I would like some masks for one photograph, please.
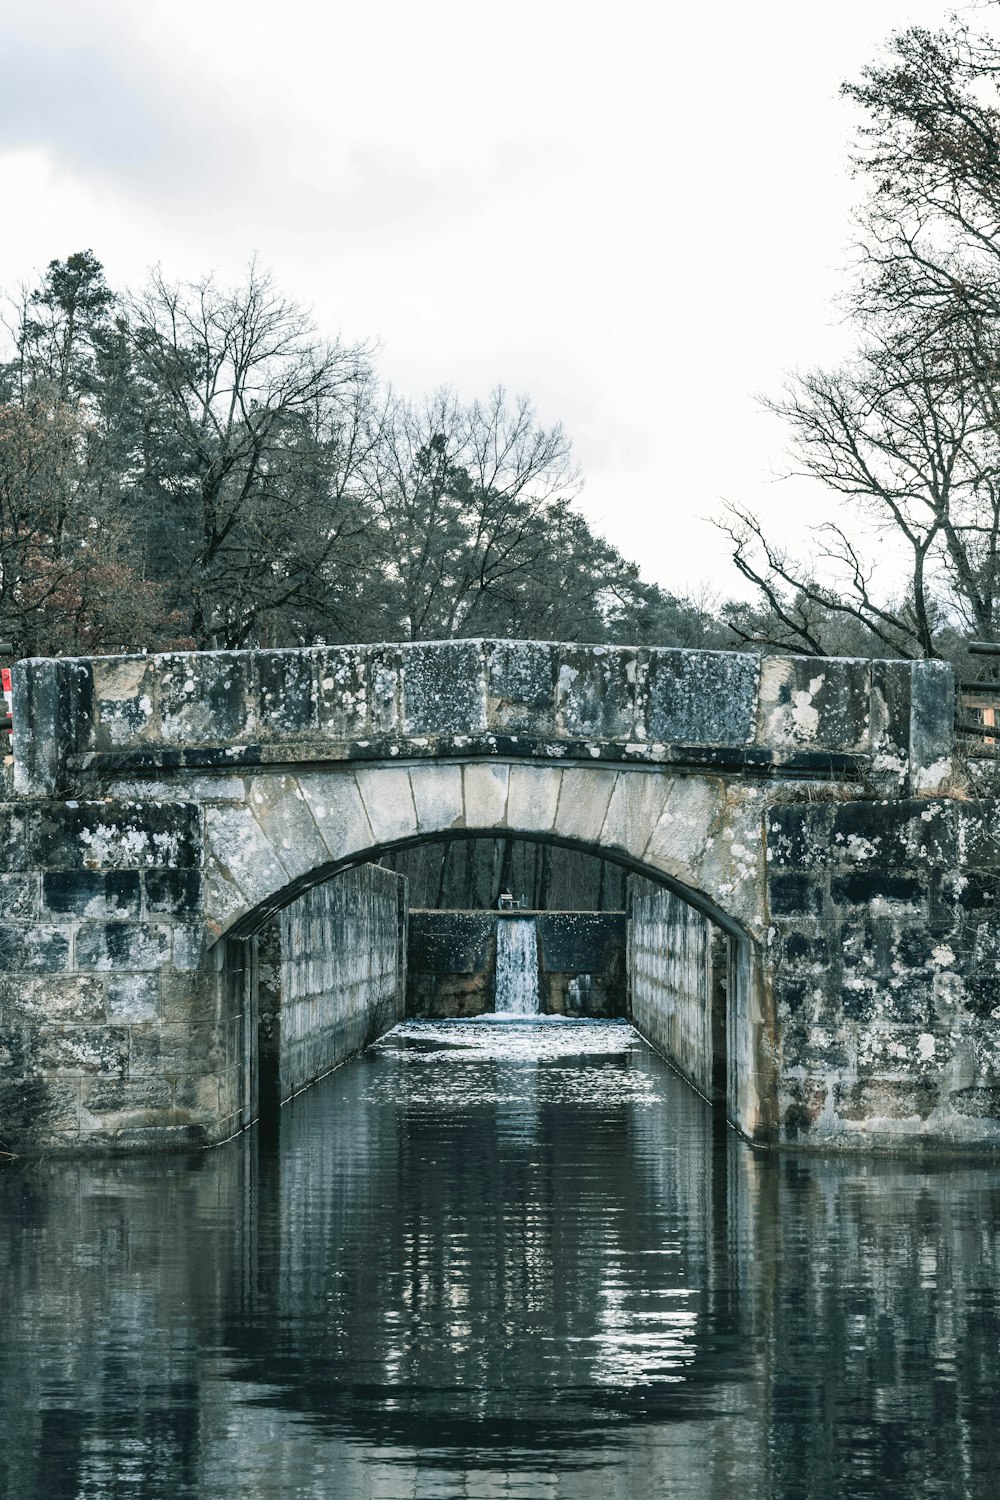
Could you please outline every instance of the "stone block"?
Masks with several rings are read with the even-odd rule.
[[[161,1014],[163,1022],[191,1026],[213,1024],[218,996],[218,980],[216,975],[195,970],[189,972],[179,971],[175,962],[173,970],[164,970],[160,976]]]
[[[936,1012],[934,993],[934,980],[927,974],[894,974],[887,984],[880,985],[876,993],[874,1016],[878,1025],[912,1027],[922,1034],[931,1032],[935,1024]]]
[[[863,898],[858,903],[860,910],[851,914],[851,918],[841,924],[837,935],[841,961],[846,976],[853,975],[882,982],[888,980],[894,972],[895,954],[893,940],[896,930],[893,921],[886,915],[871,915]]]
[[[378,646],[367,648],[369,731],[374,736],[396,737],[402,733],[403,706],[402,701],[402,660],[400,647]]]
[[[23,1075],[8,1073],[0,1077],[0,1149],[35,1151],[63,1147],[76,1147],[79,1137],[79,1083],[76,1077],[59,1077],[39,1070]],[[0,1055],[3,1050],[3,1039],[0,1037]]]
[[[955,704],[954,670],[949,662],[928,660],[911,663],[911,715],[909,768],[911,793],[915,796],[931,795],[945,788],[951,779],[955,732],[954,726]]]
[[[371,848],[377,842],[353,771],[343,771],[324,774],[299,775],[298,781],[331,860],[338,860]]]
[[[811,1026],[797,1056],[797,1061],[807,1074],[839,1072],[848,1069],[851,1059],[851,1052],[845,1030],[841,1024],[825,1024],[821,1022]],[[838,1014],[837,1021],[842,1020]]]
[[[202,875],[199,869],[164,869],[146,871],[142,878],[145,898],[145,912],[150,915],[160,914],[183,917],[194,917],[200,915],[202,907]]]
[[[666,808],[672,788],[670,779],[655,771],[628,770],[619,773],[600,837],[601,846],[619,848],[639,857],[645,851]]]
[[[135,1026],[129,1032],[128,1077],[133,1078],[152,1075],[172,1078],[210,1071],[211,1033],[207,1027],[161,1024],[156,1026]]]
[[[46,917],[125,919],[139,916],[141,903],[140,877],[136,871],[56,870],[42,874],[42,912]]]
[[[561,646],[559,650],[556,686],[557,725],[561,733],[569,738],[634,742],[644,733],[645,725],[637,711],[637,697],[643,694],[645,669],[642,654],[634,648]]]
[[[39,875],[33,874],[0,874],[0,915],[4,921],[29,921],[37,917],[39,908]]]
[[[464,826],[463,770],[461,766],[434,762],[410,766],[409,770],[410,784],[420,832],[425,834]]]
[[[815,918],[822,913],[827,897],[826,880],[821,874],[776,870],[768,875],[768,894],[771,913],[774,918],[788,917]]]
[[[1000,1120],[1000,1084],[973,1085],[949,1093],[949,1106],[959,1115],[972,1118]]]
[[[294,878],[308,873],[328,860],[327,849],[298,781],[290,776],[269,775],[256,777],[248,783],[248,801],[256,821],[290,876]]]
[[[758,655],[744,652],[664,650],[649,651],[646,720],[646,737],[653,742],[686,745],[745,745],[753,741],[756,718],[756,700],[760,661]]]
[[[376,843],[387,844],[411,837],[418,832],[418,823],[407,768],[390,766],[382,768],[357,768],[355,778]]]
[[[963,913],[993,913],[1000,909],[1000,872],[992,871],[973,871],[968,872],[957,896],[958,905]]]
[[[722,851],[718,833],[726,811],[724,787],[719,780],[709,777],[683,777],[670,784],[663,809],[655,822],[642,853],[646,863],[699,887],[704,881],[696,872],[705,869],[704,882],[707,888],[709,878],[706,856],[708,850]],[[750,845],[744,849],[738,836],[747,813],[741,819],[731,807],[730,845],[718,862],[724,869],[724,880],[731,881],[736,852],[742,849],[739,860],[758,862],[761,856],[759,824],[747,836]],[[646,809],[646,818],[655,812],[655,800]],[[636,828],[641,836],[644,820]]]
[[[822,1081],[795,1081],[788,1084],[783,1092],[781,1117],[784,1137],[791,1142],[808,1137],[823,1111],[827,1098],[827,1085]]]
[[[864,908],[896,910],[901,909],[918,910],[927,904],[928,894],[927,881],[914,876],[890,874],[877,870],[834,876],[831,882],[831,898],[834,905],[840,907],[859,906]]]
[[[506,825],[512,831],[522,831],[539,833],[548,832],[554,824],[558,805],[562,773],[560,767],[513,764],[510,769],[506,815]]]
[[[954,868],[958,847],[953,804],[944,800],[930,801],[908,801],[852,802],[839,804],[833,813],[830,835],[831,848],[842,866],[868,865],[889,871],[902,867],[921,868]]]
[[[15,790],[20,797],[55,796],[62,774],[62,757],[66,752],[69,726],[62,723],[59,696],[59,663],[53,660],[30,659],[16,662],[13,669],[13,719],[17,726],[14,777]]]
[[[857,1070],[859,1078],[882,1079],[891,1077],[932,1080],[936,1091],[942,1077],[942,1070],[950,1058],[953,1047],[951,1038],[926,1031],[917,1026],[889,1026],[869,1029],[859,1035],[857,1045]]]
[[[82,972],[92,971],[105,972],[114,970],[137,971],[152,971],[169,961],[171,949],[171,930],[169,925],[140,922],[102,922],[82,924],[76,934],[75,950],[76,968]]]
[[[52,796],[58,794],[65,779],[65,762],[68,755],[93,749],[94,738],[93,664],[89,661],[68,659],[51,660],[34,659],[16,662],[13,673],[13,716],[15,725],[16,756],[14,768],[14,786],[19,796]]]
[[[962,976],[962,994],[963,1008],[968,1014],[981,1019],[998,1019],[995,1014],[1000,1008],[1000,976],[995,969],[980,970],[968,969]]]
[[[369,654],[367,648],[355,647],[319,648],[313,652],[318,709],[318,728],[323,737],[343,741],[361,740],[369,734]],[[395,698],[395,680],[390,697]],[[395,704],[391,716],[395,725]]]
[[[509,788],[510,768],[507,764],[474,763],[463,766],[463,794],[466,827],[470,830],[504,829]]]
[[[151,1077],[138,1080],[97,1075],[84,1079],[81,1086],[81,1104],[84,1115],[84,1131],[90,1133],[99,1128],[107,1128],[109,1115],[115,1117],[116,1124],[122,1116],[136,1118],[152,1114],[164,1117],[168,1122],[173,1106],[173,1089],[168,1081]],[[92,1117],[88,1122],[87,1115]]]
[[[0,927],[0,971],[57,974],[70,969],[70,931],[56,926],[36,924],[18,924],[9,922]]]
[[[783,1018],[799,1018],[810,1027],[815,1020],[816,1002],[816,983],[802,976],[790,977],[783,970],[775,983],[775,1001],[779,1015]],[[787,1054],[788,1030],[783,1024],[781,1036]]]
[[[126,748],[132,745],[156,739],[161,732],[157,706],[157,659],[145,655],[119,658],[99,658],[93,664],[97,727],[95,738],[96,749],[103,751]]]
[[[204,926],[200,923],[174,923],[171,928],[172,950],[171,958],[173,968],[182,973],[192,972],[201,968],[205,960],[208,935]]]
[[[830,658],[792,657],[764,657],[761,662],[756,741],[759,745],[786,751],[804,748],[842,753],[860,752],[870,748],[870,663],[861,660]]]
[[[556,726],[555,687],[559,648],[549,643],[521,641],[495,641],[486,644],[486,690],[488,706],[489,727],[507,734],[524,734],[536,737],[552,736]]]
[[[996,803],[956,804],[954,811],[958,844],[958,858],[963,866],[979,869],[1000,869],[1000,816]]]
[[[765,816],[767,855],[771,870],[823,870],[835,867],[844,856],[833,846],[832,839],[835,808],[829,804],[808,806],[775,806],[767,809]]]
[[[7,1015],[18,1014],[46,1023],[53,1021],[78,1022],[99,1022],[105,1018],[104,981],[102,977],[71,974],[53,974],[35,975],[20,973],[0,979],[0,1004]]]
[[[617,781],[617,771],[609,768],[563,767],[555,830],[560,836],[588,844],[597,844]]]
[[[28,813],[26,808],[8,804],[0,806],[0,871],[8,872],[22,872],[36,862],[30,857],[27,840]]]
[[[214,806],[205,809],[205,832],[206,854],[213,858],[243,894],[246,904],[251,907],[266,899],[289,883],[288,872],[278,852],[262,830],[248,807]]]
[[[64,802],[33,807],[27,832],[28,864],[47,870],[103,870],[142,869],[160,866],[182,868],[198,867],[201,853],[201,811],[197,806],[181,803],[116,804],[105,802]]]
[[[897,1080],[893,1079],[867,1079],[858,1082],[837,1084],[834,1089],[834,1110],[842,1120],[870,1125],[882,1120],[926,1119],[937,1105],[940,1091],[932,1079]]]
[[[176,1111],[181,1114],[211,1122],[217,1118],[220,1109],[219,1086],[219,1079],[213,1074],[194,1074],[176,1077],[174,1084],[174,1103]]]
[[[251,685],[252,652],[202,652],[162,656],[157,659],[160,671],[159,692],[163,740],[168,744],[197,746],[213,744],[225,746],[247,742],[251,738],[253,726]]]
[[[238,919],[248,913],[252,904],[247,896],[213,858],[206,862],[204,873],[203,901],[206,926],[210,933],[217,937]]]
[[[883,795],[897,796],[905,792],[908,786],[910,743],[910,707],[911,663],[901,661],[874,661],[871,665],[871,733],[872,779]]]
[[[486,726],[486,696],[482,644],[477,641],[452,640],[406,646],[401,652],[403,675],[403,733],[409,735],[471,735],[484,733]]]
[[[804,930],[793,928],[784,932],[781,943],[781,961],[788,969],[823,970],[828,967],[835,952],[835,937],[826,931],[817,931],[814,927]]]
[[[314,653],[308,650],[278,650],[253,652],[251,679],[255,706],[250,731],[254,739],[264,742],[281,742],[315,736],[319,722]]]
[[[46,1028],[42,1034],[40,1050],[43,1066],[62,1074],[96,1074],[124,1076],[128,1059],[128,1033],[126,1028],[97,1025],[73,1025],[58,1024]]]
[[[105,981],[108,1020],[116,1024],[138,1024],[158,1020],[160,1012],[160,977],[158,972],[140,973],[110,973]]]

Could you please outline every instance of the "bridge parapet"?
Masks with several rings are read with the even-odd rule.
[[[951,772],[953,683],[948,664],[773,656],[747,653],[489,640],[462,640],[433,643],[22,661],[14,673],[15,785],[20,796],[62,795],[105,775],[342,761],[487,756],[664,764],[760,774],[865,777],[884,795],[931,794],[945,785]]]

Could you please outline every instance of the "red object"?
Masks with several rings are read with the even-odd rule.
[[[0,669],[0,679],[2,679],[2,691],[9,694],[12,690],[12,678],[11,669]]]

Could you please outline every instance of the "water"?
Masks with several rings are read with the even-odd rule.
[[[259,1154],[253,1133],[209,1154],[167,1161],[22,1165],[0,1172],[0,1494],[22,1500],[239,1500],[529,1497],[536,1500],[759,1500],[996,1496],[1000,1461],[1000,1169],[766,1158],[714,1126],[708,1109],[623,1023],[535,1021],[410,1023],[283,1110],[280,1148]]]
[[[503,918],[497,922],[496,943],[495,1011],[499,1014],[537,1015],[539,1010],[538,964],[536,926],[534,918]]]

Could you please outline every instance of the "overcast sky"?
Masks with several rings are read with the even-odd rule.
[[[688,5],[576,0],[417,0],[347,5],[336,0],[32,0],[0,0],[0,287],[14,288],[53,258],[92,247],[115,285],[137,280],[153,262],[179,278],[212,268],[234,280],[255,251],[287,292],[310,305],[324,330],[380,342],[379,366],[399,389],[414,395],[445,382],[469,399],[499,383],[533,397],[544,420],[565,423],[586,476],[585,504],[592,521],[650,576],[681,592],[706,584],[724,595],[738,586],[723,542],[707,521],[725,497],[750,503],[791,536],[819,510],[815,492],[798,481],[775,482],[783,461],[784,430],[755,406],[754,393],[779,389],[783,371],[835,358],[848,344],[835,303],[849,256],[854,189],[846,165],[854,119],[837,86],[871,60],[894,28],[942,22],[949,7],[920,0],[839,0],[836,6],[785,0]]]

